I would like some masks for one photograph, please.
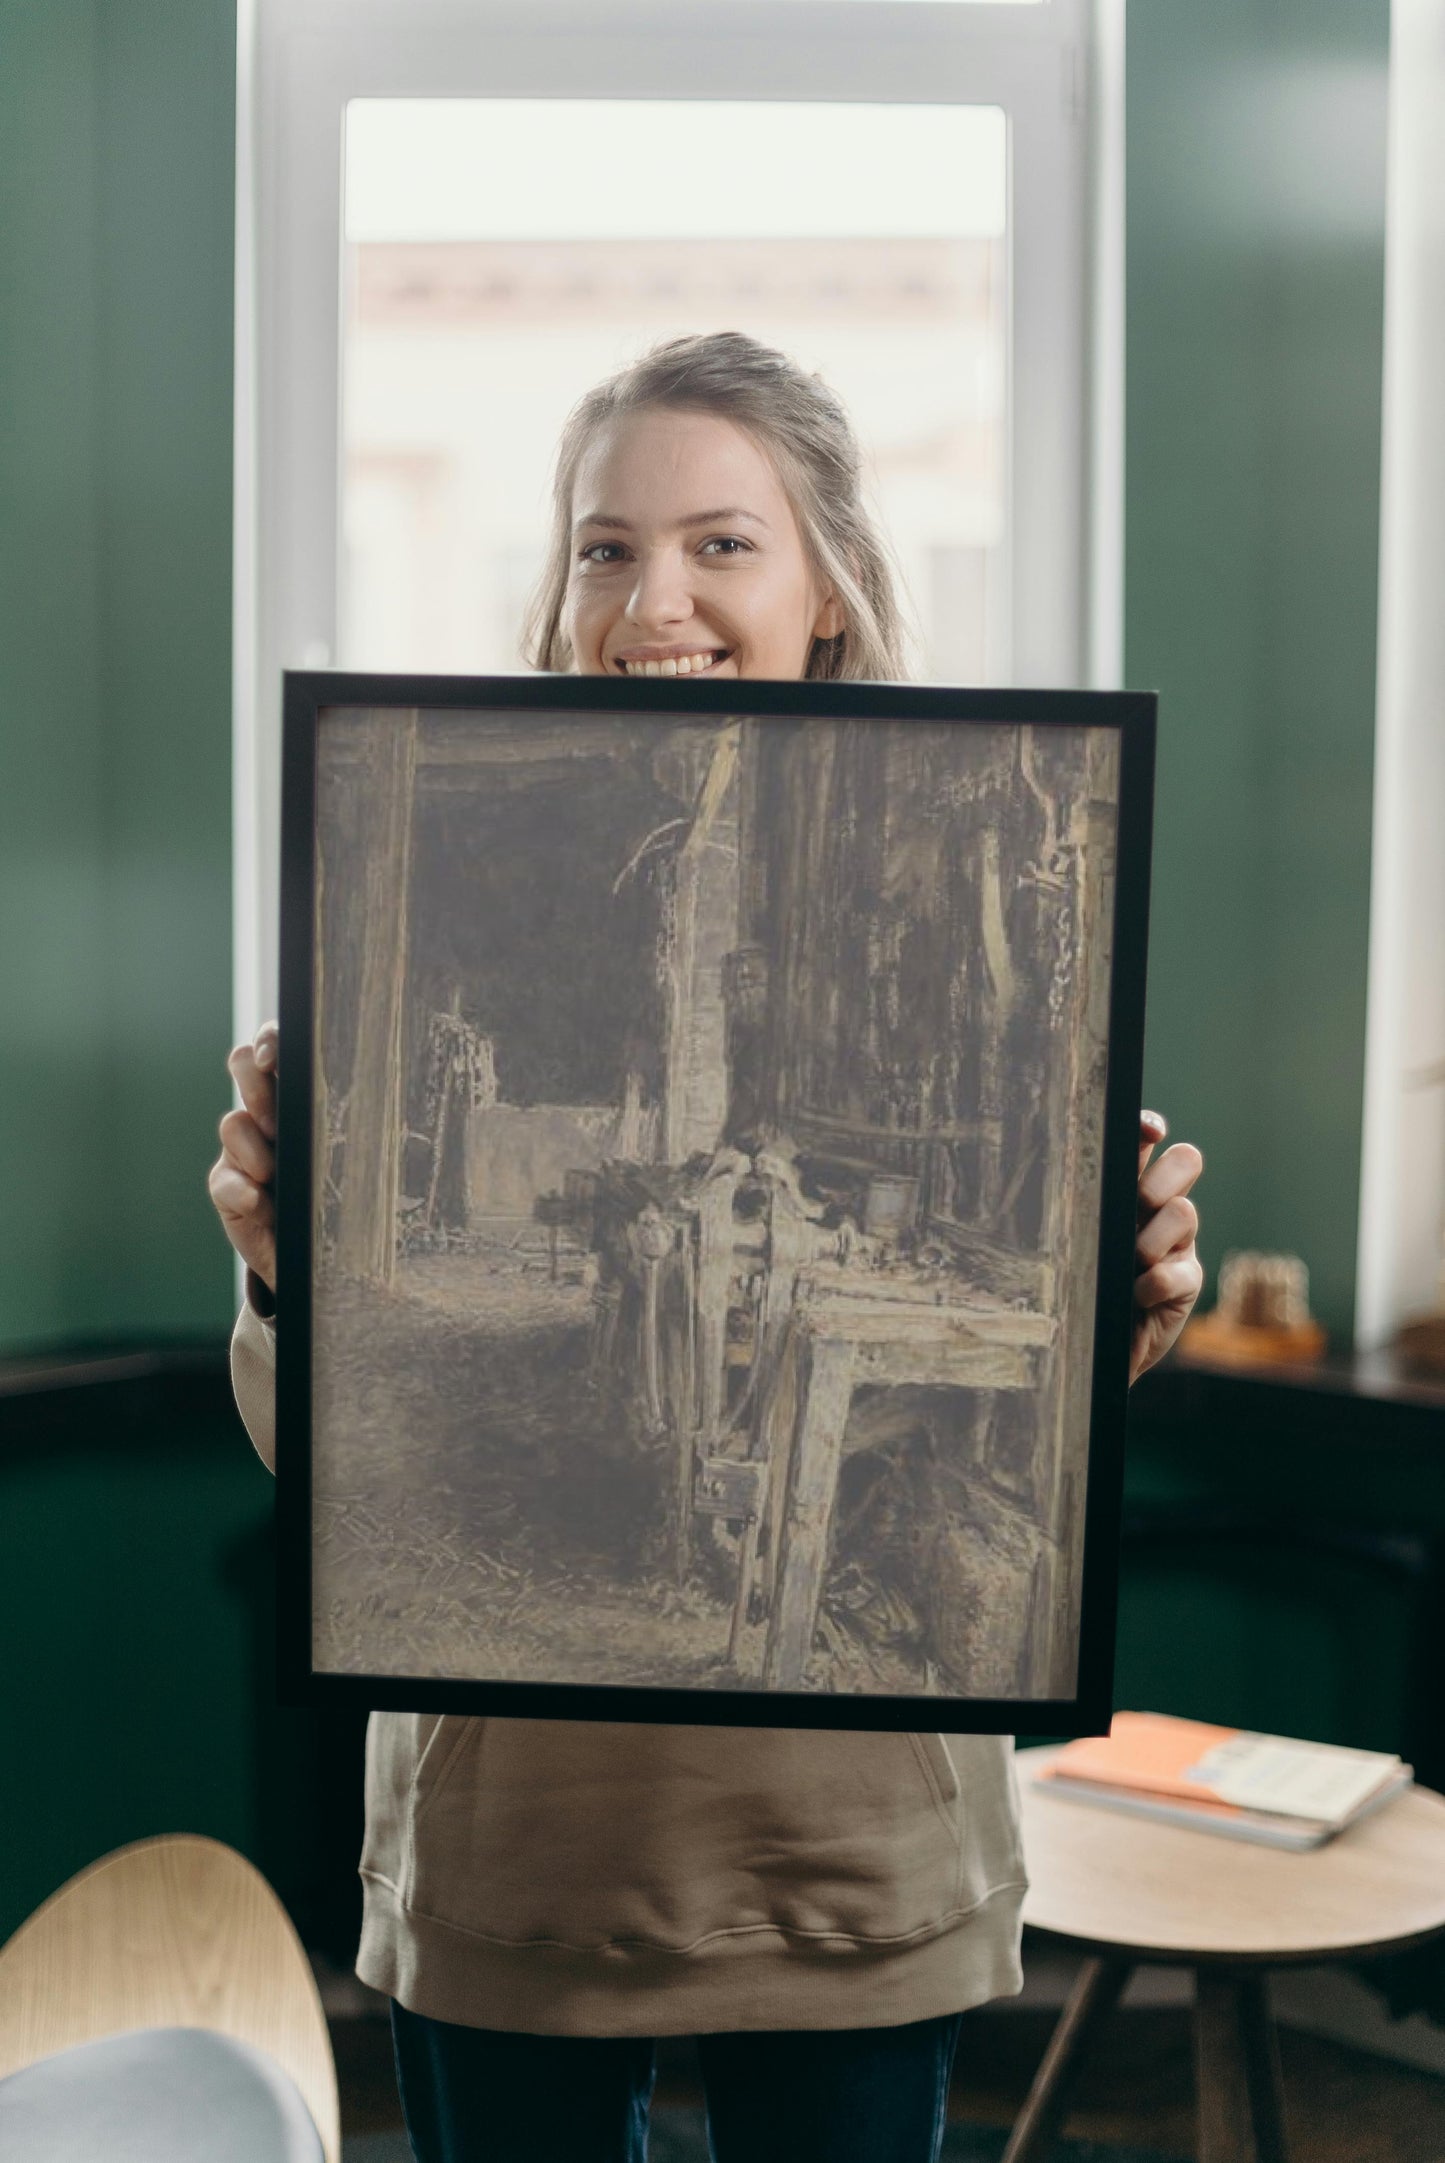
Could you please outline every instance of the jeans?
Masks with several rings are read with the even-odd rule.
[[[643,2163],[656,2060],[653,2039],[550,2037],[476,2029],[417,2016],[394,2002],[392,2016],[398,2086],[416,2163]],[[714,2163],[937,2163],[943,2135],[950,2073],[961,2014],[901,2026],[861,2030],[721,2033],[697,2038]]]

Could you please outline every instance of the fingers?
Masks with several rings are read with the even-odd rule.
[[[219,1134],[222,1145],[223,1161],[228,1161],[259,1185],[270,1186],[275,1176],[275,1152],[272,1143],[249,1112],[231,1110],[219,1121]]]
[[[1202,1173],[1204,1166],[1203,1154],[1192,1144],[1176,1143],[1163,1153],[1140,1177],[1138,1190],[1141,1221],[1176,1197],[1187,1194]]]
[[[208,1190],[227,1237],[244,1262],[274,1293],[276,1272],[275,1211],[272,1189],[275,1175],[276,1079],[279,1051],[279,1028],[274,1021],[263,1024],[249,1044],[236,1045],[226,1061],[244,1107],[228,1111],[219,1122],[221,1152],[208,1177]]]
[[[1162,1357],[1177,1339],[1202,1288],[1203,1272],[1195,1250],[1199,1214],[1187,1196],[1204,1169],[1202,1153],[1190,1143],[1175,1144],[1151,1164],[1152,1147],[1168,1133],[1161,1117],[1144,1112],[1141,1117],[1134,1299],[1140,1313],[1135,1327],[1130,1369],[1130,1383]]]
[[[1139,1173],[1141,1179],[1154,1147],[1166,1138],[1168,1130],[1167,1121],[1161,1113],[1145,1110],[1140,1114]]]
[[[238,1225],[267,1226],[274,1223],[274,1205],[270,1193],[223,1156],[211,1169],[208,1179],[208,1192],[222,1220],[234,1220]]]
[[[1135,1249],[1137,1266],[1147,1269],[1170,1253],[1184,1251],[1192,1246],[1198,1230],[1198,1214],[1193,1203],[1184,1194],[1176,1194],[1146,1219],[1138,1230]]]
[[[227,1065],[241,1097],[242,1103],[263,1134],[274,1140],[276,1128],[276,1076],[279,1054],[279,1031],[276,1023],[268,1022],[260,1027],[252,1043],[235,1046],[227,1059]]]
[[[274,1294],[276,1278],[275,1210],[271,1191],[251,1178],[224,1152],[209,1172],[208,1189],[230,1243],[245,1262]]]
[[[1197,1298],[1203,1282],[1202,1266],[1191,1251],[1169,1256],[1143,1272],[1135,1281],[1134,1294],[1136,1305],[1147,1310],[1173,1306],[1185,1314]]]

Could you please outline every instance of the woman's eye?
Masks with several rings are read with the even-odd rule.
[[[718,536],[710,539],[703,544],[701,552],[729,556],[739,555],[750,550],[750,544],[738,536]]]
[[[623,553],[622,545],[616,542],[599,542],[584,546],[580,552],[580,561],[603,565],[611,564],[621,559]]]

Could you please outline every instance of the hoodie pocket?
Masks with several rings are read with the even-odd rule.
[[[413,1778],[412,1824],[414,1828],[420,1824],[428,1809],[437,1799],[467,1746],[481,1747],[485,1719],[441,1714],[435,1718],[435,1724],[423,1744]]]
[[[960,1789],[956,1769],[941,1733],[921,1731],[909,1734],[908,1740],[912,1746],[934,1805],[951,1835],[957,1835]]]
[[[405,1892],[412,1881],[419,1795],[430,1796],[466,1743],[468,1730],[483,1724],[456,1716],[373,1711],[368,1724],[366,1750],[366,1824],[361,1863],[362,1875],[380,1879]]]
[[[464,1716],[434,1715],[429,1733],[417,1735],[420,1747],[411,1777],[407,1806],[407,1868],[405,1882],[408,1899],[414,1897],[419,1878],[418,1860],[428,1818],[443,1797],[449,1780],[466,1756],[480,1754],[486,1720]]]
[[[514,1943],[544,1941],[582,1947],[631,1942],[683,1951],[719,1935],[774,1930],[815,1940],[892,1943],[931,1931],[975,1899],[966,1829],[970,1813],[947,1746],[938,1735],[584,1725],[557,1722],[444,1720],[423,1740],[409,1799],[408,1901],[416,1910],[475,1933]]]

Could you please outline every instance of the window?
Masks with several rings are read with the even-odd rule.
[[[618,0],[605,19],[566,0],[534,0],[526,11],[463,0],[254,0],[242,11],[238,237],[236,906],[238,1028],[274,1005],[280,670],[297,664],[495,670],[518,667],[517,624],[539,560],[552,449],[565,411],[590,384],[660,336],[724,325],[753,331],[822,370],[848,403],[863,439],[874,501],[902,563],[928,676],[943,680],[1110,681],[1118,577],[1117,482],[1097,456],[1118,367],[1090,274],[1110,257],[1095,112],[1119,63],[1117,0],[877,0]],[[660,185],[656,176],[702,169],[701,185]]]
[[[717,102],[704,110],[680,101],[360,101],[346,125],[339,660],[353,668],[505,671],[519,666],[518,629],[548,528],[544,490],[561,424],[577,396],[659,338],[741,326],[820,371],[845,400],[867,452],[872,494],[914,603],[925,675],[979,683],[1006,672],[1007,129],[996,107]]]

